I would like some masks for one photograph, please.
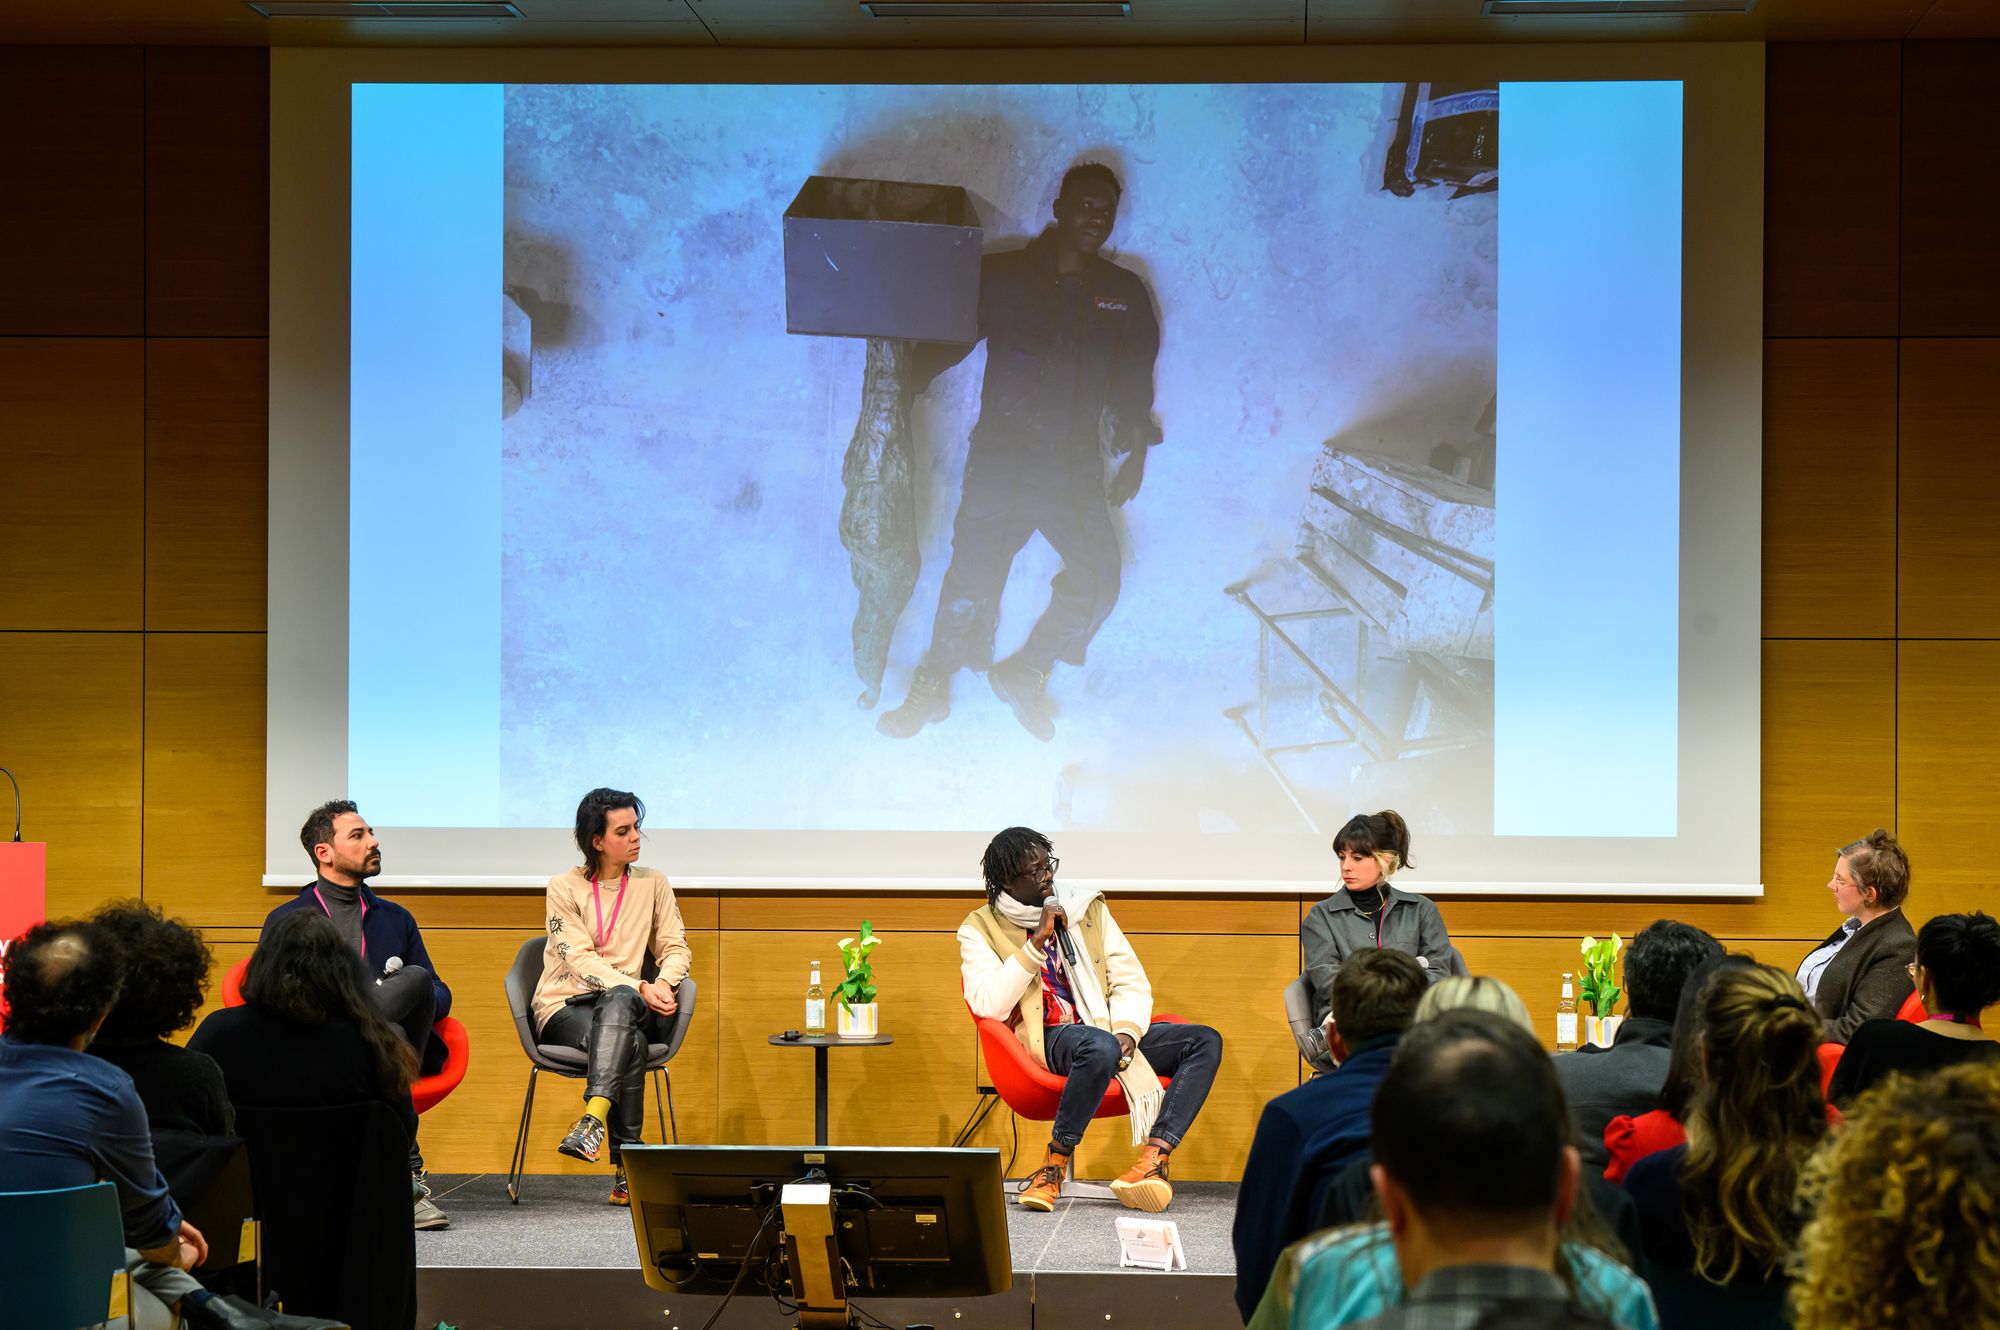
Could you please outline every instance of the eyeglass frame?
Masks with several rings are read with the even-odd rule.
[[[1052,877],[1059,867],[1061,861],[1059,857],[1053,854],[1047,854],[1043,864],[1039,866],[1024,868],[1016,874],[1016,878],[1024,878],[1031,879],[1039,877],[1041,869],[1045,868]]]

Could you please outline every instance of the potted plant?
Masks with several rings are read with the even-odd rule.
[[[1578,995],[1579,1000],[1589,1004],[1593,1013],[1586,1020],[1586,1037],[1589,1044],[1601,1047],[1609,1047],[1623,1018],[1612,1014],[1622,994],[1622,989],[1616,981],[1616,959],[1622,947],[1622,938],[1615,932],[1605,939],[1583,937],[1580,950],[1584,960],[1584,971]]]
[[[849,1039],[871,1039],[878,1036],[879,1026],[875,984],[869,955],[881,940],[873,934],[871,922],[863,920],[858,938],[841,938],[838,946],[845,969],[845,978],[834,988],[838,1004],[837,1028],[839,1037]]]

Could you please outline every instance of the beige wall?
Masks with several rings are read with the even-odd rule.
[[[0,758],[25,780],[30,834],[49,841],[52,915],[136,891],[206,930],[223,966],[245,955],[272,898],[262,891],[267,277],[267,61],[262,51],[0,49],[0,122],[30,128],[0,143],[11,200],[0,221],[0,605]],[[1776,962],[1791,963],[1833,924],[1823,889],[1832,846],[1882,823],[1899,830],[1916,864],[1915,916],[1980,903],[2000,769],[2000,479],[1987,454],[2000,428],[2000,280],[1990,236],[2000,152],[1980,136],[1979,70],[1992,68],[1993,44],[1774,46],[1769,61],[1764,589],[1763,900],[1752,903],[1446,901],[1446,919],[1473,966],[1515,983],[1545,1026],[1577,937],[1675,914]],[[797,1023],[805,963],[870,916],[888,940],[877,956],[892,1047],[836,1055],[831,1113],[838,1142],[944,1142],[971,1106],[977,1072],[950,939],[965,898],[699,895],[686,899],[701,1014],[673,1078],[684,1140],[800,1140],[810,1129],[810,1059],[764,1045],[766,1034]],[[1228,1041],[1224,1077],[1182,1156],[1182,1177],[1227,1177],[1239,1170],[1259,1104],[1297,1078],[1276,995],[1297,969],[1301,898],[1213,901],[1180,897],[1119,902],[1166,1008],[1217,1024]],[[445,1171],[504,1168],[526,1074],[499,991],[505,961],[541,920],[535,896],[406,893],[472,1035],[472,1073],[424,1123],[432,1166]],[[555,1083],[537,1108],[532,1167],[567,1170],[550,1147],[572,1105]],[[1112,1129],[1086,1144],[1086,1172],[1117,1159]]]

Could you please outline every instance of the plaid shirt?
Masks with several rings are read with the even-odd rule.
[[[1374,1330],[1470,1330],[1486,1313],[1500,1304],[1514,1302],[1566,1304],[1571,1298],[1560,1280],[1546,1271],[1503,1265],[1462,1265],[1436,1270],[1411,1290],[1406,1303],[1371,1319],[1354,1324]]]

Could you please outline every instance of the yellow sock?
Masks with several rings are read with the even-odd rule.
[[[600,1124],[605,1124],[608,1120],[608,1113],[612,1102],[608,1097],[600,1096],[594,1096],[587,1099],[584,1112],[589,1116],[597,1119]]]

